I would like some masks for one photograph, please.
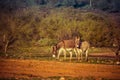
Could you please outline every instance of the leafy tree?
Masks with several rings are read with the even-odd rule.
[[[8,47],[9,46],[14,43],[17,39],[18,34],[17,30],[18,32],[18,28],[15,26],[14,19],[11,15],[7,14],[7,15],[4,14],[0,14],[2,15],[0,22],[0,26],[1,32],[0,31],[1,39],[1,47],[6,54]]]
[[[100,47],[107,46],[107,47],[112,45],[114,41],[113,39],[117,40],[117,44],[119,44],[118,40],[119,41],[120,41],[117,36],[119,36],[119,19],[114,17],[114,15],[112,19],[111,20],[111,16],[101,11],[96,11],[94,12],[85,10],[77,9],[76,9],[72,7],[67,7],[51,8],[45,7],[46,4],[43,5],[45,6],[34,6],[30,5],[29,7],[25,8],[21,8],[12,12],[11,13],[8,9],[8,13],[5,13],[5,11],[0,12],[0,31],[1,29],[0,36],[1,40],[0,41],[0,49],[6,53],[7,51],[10,47],[23,46],[33,45],[33,43],[40,42],[41,45],[49,45],[54,44],[54,42],[65,39],[69,39],[76,35],[78,35],[82,36],[82,40],[88,40],[94,46]],[[76,0],[75,5],[76,4],[84,0]],[[111,4],[111,2],[107,1],[106,0],[106,4],[109,3]],[[54,2],[54,3],[51,2],[49,3],[56,4],[56,0]],[[93,6],[96,6],[94,2],[94,0],[93,1]],[[70,2],[74,3],[74,0],[72,1]],[[88,0],[84,1],[86,2],[90,1]],[[8,3],[4,3],[4,4],[8,4],[9,2],[8,0]],[[70,4],[70,5],[74,5],[74,4]],[[67,0],[68,2],[70,1],[68,0]],[[48,43],[51,42],[50,44]]]
[[[120,17],[117,13],[116,15],[112,15],[112,17],[110,14],[110,21],[111,19],[110,25],[111,23],[110,30],[112,33],[111,37],[112,36],[111,40],[113,41],[113,46],[116,48],[115,53],[117,56],[119,54],[120,48],[120,29],[119,24],[120,26],[119,20],[120,22]]]
[[[90,41],[90,43],[94,46],[100,46],[98,47],[105,46],[110,46],[109,42],[106,42],[110,40],[109,35],[108,31],[109,33],[109,28],[108,23],[104,17],[106,16],[103,17],[98,14],[92,13],[88,13],[84,15],[83,16],[83,21],[79,23],[80,27],[79,26],[80,33],[82,36],[84,40],[86,40]]]
[[[36,8],[32,9],[34,8],[30,8],[30,10],[28,10],[28,12],[24,10],[22,11],[24,12],[20,12],[17,14],[14,13],[14,17],[13,14],[5,14],[1,13],[0,25],[1,33],[0,31],[1,39],[0,45],[2,49],[3,50],[1,51],[6,53],[9,47],[17,45],[15,46],[20,46],[24,45],[23,46],[27,43],[31,43],[39,38],[39,29],[38,31],[37,27],[39,24],[42,17],[39,17],[37,12]],[[33,12],[34,12],[36,11],[36,14],[33,14]],[[33,11],[34,9],[35,11]],[[17,10],[16,12],[18,12]]]

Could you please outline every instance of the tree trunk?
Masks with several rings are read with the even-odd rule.
[[[3,37],[3,41],[4,43],[6,39],[6,35],[4,33]]]
[[[118,45],[118,47],[115,53],[116,55],[116,60],[119,61],[120,61],[119,55],[120,49],[120,45]]]
[[[90,8],[92,8],[92,0],[90,0]]]
[[[116,56],[118,56],[119,55],[120,47],[119,45],[118,48],[116,51]]]
[[[9,41],[7,39],[4,49],[5,55],[7,52]]]

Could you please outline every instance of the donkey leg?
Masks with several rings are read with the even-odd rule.
[[[81,59],[82,62],[82,54],[83,54],[81,49],[79,49],[79,61]]]
[[[58,52],[57,59],[59,59],[60,54],[61,54],[59,50]]]
[[[83,61],[83,52],[81,52],[81,61]]]
[[[88,61],[88,51],[87,49],[85,53],[86,57],[86,61]]]
[[[76,47],[74,51],[76,55],[76,57],[78,60],[79,62],[80,59],[81,49],[77,48]]]
[[[76,55],[77,58],[79,62],[80,59],[80,49],[76,49],[76,53],[75,51]]]
[[[64,60],[66,60],[66,50],[65,49],[63,50],[64,56]]]
[[[77,59],[78,59],[78,54],[76,50],[77,49],[73,49],[73,53],[74,52]]]
[[[69,54],[70,52],[70,61],[71,63],[72,56],[72,52],[70,50]]]
[[[58,51],[57,59],[59,59],[60,56],[63,51],[63,49],[61,47]]]

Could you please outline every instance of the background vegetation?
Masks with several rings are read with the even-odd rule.
[[[120,46],[120,12],[119,14],[120,8],[120,1],[118,0],[0,0],[0,51],[1,54],[7,53],[5,55],[16,53],[15,56],[19,53],[23,53],[27,52],[32,53],[34,50],[36,54],[41,53],[49,53],[51,49],[50,46],[54,45],[55,44],[59,41],[65,39],[70,39],[77,35],[81,36],[82,40],[86,40],[89,41],[92,47],[115,47],[119,50],[116,51],[119,52]],[[28,47],[32,47],[31,49]],[[44,49],[41,47],[45,47]]]

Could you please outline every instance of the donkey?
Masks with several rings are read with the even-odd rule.
[[[59,57],[61,54],[62,52],[64,55],[64,59],[66,59],[66,54],[69,53],[70,55],[70,61],[72,58],[72,53],[76,53],[75,54],[79,61],[81,55],[81,61],[82,59],[83,54],[87,55],[86,56],[86,62],[88,59],[88,52],[90,45],[87,41],[80,42],[80,38],[78,37],[74,38],[76,39],[64,40],[60,42],[54,46],[53,47],[53,57],[57,56],[57,59],[59,59]],[[58,54],[57,52],[58,50]]]
[[[70,61],[72,58],[72,53],[74,52],[77,58],[77,47],[79,47],[80,42],[80,38],[79,37],[75,37],[75,39],[63,40],[55,45],[54,47],[53,45],[53,57],[57,56],[57,58],[58,60],[60,56],[63,52],[64,56],[64,59],[66,59],[66,54],[69,53],[70,55]],[[57,52],[58,50],[58,54]]]
[[[84,42],[81,42],[80,49],[79,48],[79,53],[81,56],[81,60],[83,60],[82,56],[83,56],[84,53],[85,55],[85,60],[88,61],[88,52],[90,47],[90,43],[86,41],[82,41]]]

